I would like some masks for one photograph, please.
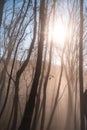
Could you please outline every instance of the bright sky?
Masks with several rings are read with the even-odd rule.
[[[57,21],[54,26],[54,31],[51,25],[50,30],[49,36],[50,35],[52,35],[53,39],[55,39],[55,43],[57,44],[61,44],[59,45],[63,46],[67,31],[66,33],[66,30],[65,25],[63,21],[63,24],[61,20],[57,20]],[[63,16],[61,17],[64,17],[66,23],[66,20],[68,20],[67,14],[65,1],[67,0],[63,1],[64,0],[59,0],[60,5],[59,9],[57,13]],[[27,34],[27,38],[26,36],[24,43],[23,41],[23,48],[26,49],[29,47],[30,42],[32,38],[31,38],[30,34],[27,33],[30,33],[30,31],[32,27],[30,27],[32,26],[28,27],[26,32]],[[8,0],[10,1],[7,0],[6,6],[5,4],[5,9],[13,7],[12,6],[12,0]],[[19,7],[20,7],[21,3],[20,1],[22,0],[17,0],[18,3],[20,3],[16,5]],[[85,0],[84,3],[84,4],[87,8],[87,0]]]

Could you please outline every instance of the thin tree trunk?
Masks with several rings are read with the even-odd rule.
[[[80,35],[79,48],[79,80],[80,94],[80,122],[81,120],[80,124],[80,128],[81,130],[85,130],[84,114],[83,101],[83,0],[80,0]]]
[[[46,44],[45,50],[43,63],[42,70],[41,77],[38,90],[37,98],[36,102],[35,113],[32,125],[32,129],[31,127],[32,130],[36,130],[37,126],[37,122],[38,122],[40,116],[39,115],[41,114],[41,110],[39,113],[40,103],[40,98],[41,94],[40,96],[42,87],[44,75],[45,73],[46,59],[47,52],[48,44],[48,27],[46,31],[47,35]],[[47,0],[46,7],[45,11],[46,10],[45,18],[46,16],[47,18],[48,4],[48,0]],[[48,24],[48,19],[46,22],[47,26]],[[42,102],[41,106],[43,104]],[[43,100],[42,101],[43,103]]]
[[[0,0],[0,27],[2,22],[3,11],[5,3],[5,0]]]
[[[58,89],[57,87],[57,92],[54,104],[52,112],[48,123],[47,128],[46,130],[50,130],[50,128],[53,118],[56,108],[57,104],[58,104],[58,100],[59,94],[61,83],[63,70],[63,65],[61,65],[61,70],[59,78]]]
[[[51,68],[52,56],[52,52],[53,42],[52,40],[50,47],[49,61],[49,64],[47,74],[45,78],[43,92],[43,103],[42,114],[41,125],[40,130],[44,130],[45,119],[46,105],[46,92],[48,81],[49,76]]]
[[[41,77],[38,89],[40,89],[38,91],[37,98],[36,102],[35,113],[32,125],[32,130],[36,130],[37,124],[38,121],[40,116],[39,115],[41,114],[41,110],[39,113],[40,103],[40,98],[41,94],[40,96],[42,87],[44,75],[46,63],[46,60],[47,48],[48,47],[46,43],[46,47],[44,56],[44,60],[42,70]]]
[[[74,129],[76,130],[77,128],[77,121],[76,114],[77,102],[77,82],[78,80],[77,75],[77,71],[76,69],[76,74],[75,85],[76,89],[75,87],[75,106],[74,110],[75,108],[74,113]]]

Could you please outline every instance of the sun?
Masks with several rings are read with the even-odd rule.
[[[49,35],[50,39],[52,40],[53,38],[54,43],[57,45],[58,44],[62,46],[63,46],[65,41],[66,35],[66,30],[64,24],[63,25],[62,21],[58,20],[60,21],[55,22],[54,26],[50,26]]]

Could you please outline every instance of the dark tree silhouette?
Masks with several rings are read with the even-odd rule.
[[[83,0],[80,0],[80,35],[79,48],[79,80],[80,94],[80,120],[81,122],[80,123],[81,127],[80,125],[81,130],[85,130],[85,126],[84,122],[85,124],[84,119],[84,110],[83,106],[84,108],[83,99]]]
[[[42,90],[43,80],[44,80],[45,68],[46,67],[46,56],[47,56],[47,49],[48,49],[48,19],[46,19],[46,28],[47,29],[46,32],[47,32],[47,35],[45,39],[46,39],[45,47],[44,47],[44,60],[43,60],[43,64],[42,64],[42,72],[41,72],[41,78],[40,78],[40,82],[38,87],[37,98],[36,98],[35,114],[34,114],[33,123],[32,123],[32,127],[31,127],[32,130],[36,130],[37,129],[37,124],[41,114],[41,111],[39,111],[39,108],[40,108],[40,97],[41,97],[41,90]],[[47,0],[47,2],[46,2],[46,8],[45,9],[47,10],[45,11],[45,17],[47,17],[47,13],[48,13],[48,0]],[[41,108],[42,108],[42,105],[43,105],[43,101],[42,101]],[[42,109],[41,110],[42,110]]]
[[[83,99],[84,103],[83,101],[84,105],[84,115],[86,118],[87,121],[87,89],[86,89],[83,95]]]
[[[15,89],[14,104],[14,112],[13,121],[12,128],[10,129],[15,130],[16,130],[17,121],[18,113],[18,105],[19,97],[18,93],[19,91],[19,87],[20,79],[22,74],[29,62],[30,57],[32,52],[32,48],[33,49],[36,38],[36,28],[37,30],[36,21],[36,2],[35,0],[34,11],[34,24],[33,37],[30,47],[30,48],[27,58],[22,65],[18,71],[17,71],[15,83]],[[27,6],[24,16],[23,21],[25,17],[27,12],[30,5],[30,0],[27,5]]]
[[[83,94],[83,107],[84,115],[85,125],[85,129],[87,129],[87,88]]]
[[[41,0],[40,7],[40,39],[38,45],[38,51],[37,60],[35,74],[33,82],[31,89],[31,90],[28,101],[27,101],[24,112],[24,115],[19,128],[18,130],[22,130],[27,129],[25,130],[30,130],[33,115],[35,104],[35,100],[37,92],[38,85],[41,72],[42,58],[43,49],[44,37],[45,22],[45,0]]]

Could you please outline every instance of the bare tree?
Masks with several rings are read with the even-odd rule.
[[[45,20],[44,22],[45,18],[45,11],[44,13],[45,6],[45,2],[46,1],[42,0],[40,4],[40,39],[38,45],[38,53],[37,58],[36,69],[34,78],[33,83],[31,89],[30,95],[25,107],[24,115],[22,121],[20,125],[19,130],[25,130],[23,129],[29,130],[31,126],[31,123],[33,115],[35,104],[35,100],[37,92],[38,85],[41,72],[42,58],[43,48],[44,38],[44,34]]]

